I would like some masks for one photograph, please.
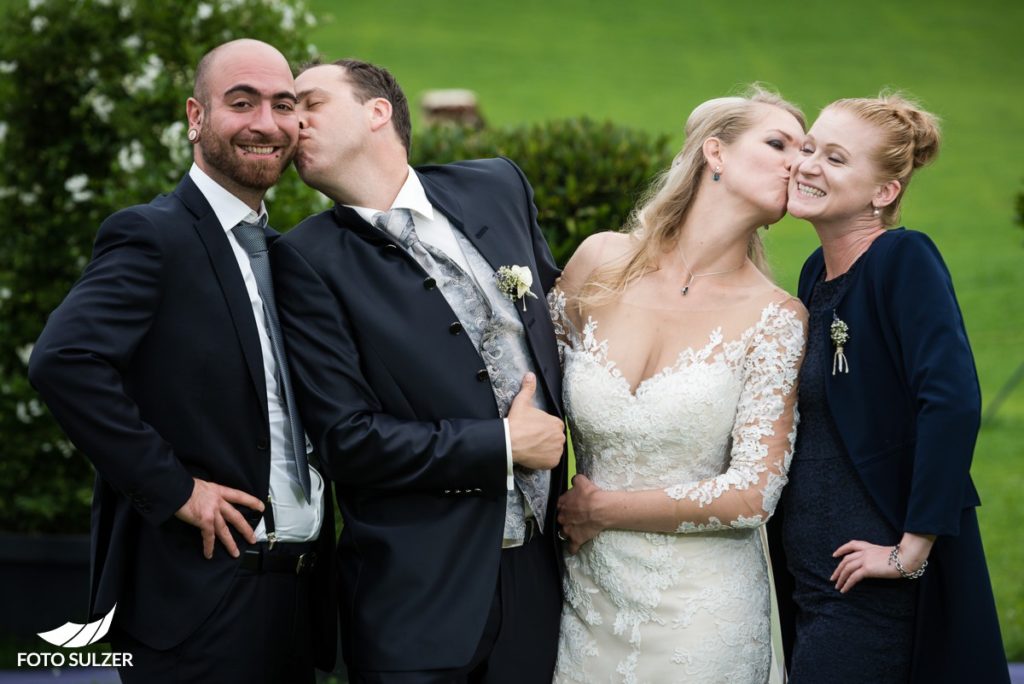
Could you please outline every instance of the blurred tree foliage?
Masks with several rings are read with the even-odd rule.
[[[314,53],[301,37],[314,21],[301,0],[222,0],[215,2],[148,3],[143,0],[31,0],[10,7],[0,23],[0,214],[6,222],[6,236],[0,243],[0,532],[86,532],[93,477],[90,463],[70,444],[26,380],[26,364],[47,315],[58,305],[88,261],[97,227],[108,214],[172,189],[191,164],[191,149],[186,140],[184,102],[191,92],[195,64],[208,49],[233,38],[252,37],[271,43],[299,63]],[[563,265],[581,240],[595,231],[620,228],[647,182],[669,163],[668,136],[656,136],[607,123],[575,118],[515,128],[474,130],[446,125],[425,129],[413,137],[413,165],[503,155],[519,163],[535,188],[540,222],[557,261]],[[291,169],[267,196],[274,226],[288,227],[329,205],[323,196],[303,186]]]
[[[241,0],[158,2],[139,0],[32,0],[10,4],[0,22],[0,213],[6,231],[0,245],[0,531],[85,531],[93,479],[89,463],[73,449],[27,382],[25,364],[48,313],[57,306],[87,262],[99,222],[116,209],[146,201],[173,188],[192,161],[186,138],[184,104],[191,92],[194,67],[205,51],[226,40],[245,36],[265,40],[301,62],[312,52],[302,37],[313,20],[301,0]],[[275,190],[274,219],[296,221],[320,201],[291,172]]]

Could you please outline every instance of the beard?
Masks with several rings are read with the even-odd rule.
[[[207,121],[203,121],[199,143],[203,158],[209,165],[242,187],[264,192],[275,184],[286,167],[291,163],[296,151],[296,145],[289,146],[289,140],[285,137],[276,140],[266,136],[256,135],[241,141],[221,138],[209,128]],[[275,146],[280,148],[281,156],[277,159],[254,159],[238,156],[234,148],[236,141],[238,145]]]

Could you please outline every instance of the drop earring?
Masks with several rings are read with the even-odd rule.
[[[880,209],[877,207],[873,207],[873,216],[877,217],[878,216],[880,215]]]
[[[720,180],[721,176],[721,167],[715,167],[715,169],[712,176],[712,180],[716,182]]]

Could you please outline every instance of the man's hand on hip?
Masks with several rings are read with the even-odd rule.
[[[507,417],[512,448],[512,461],[529,469],[545,470],[554,468],[560,461],[565,441],[565,427],[562,420],[534,407],[531,402],[537,387],[537,379],[533,373],[527,373],[524,377],[520,391],[513,400]]]
[[[242,491],[220,485],[193,477],[195,485],[191,496],[175,514],[177,518],[200,529],[203,542],[203,554],[206,559],[212,558],[216,538],[220,540],[232,557],[239,557],[239,551],[228,527],[228,523],[234,526],[249,543],[256,543],[254,532],[243,516],[232,504],[238,504],[261,512],[265,509],[263,503],[255,497]]]

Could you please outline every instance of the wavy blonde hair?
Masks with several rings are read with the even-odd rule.
[[[898,180],[901,185],[900,192],[892,203],[881,209],[880,216],[884,225],[890,227],[899,221],[900,203],[914,172],[919,168],[931,162],[938,154],[940,142],[940,127],[938,117],[922,108],[915,100],[901,93],[883,90],[877,98],[852,98],[838,100],[825,107],[849,112],[878,129],[880,141],[872,158],[884,180]]]
[[[726,144],[731,144],[754,125],[758,118],[758,110],[763,105],[775,106],[792,114],[806,130],[806,121],[802,111],[776,93],[759,84],[752,84],[741,95],[712,99],[697,106],[688,117],[685,127],[685,142],[668,169],[659,174],[646,191],[625,225],[625,232],[630,234],[632,244],[624,263],[620,261],[597,269],[589,276],[580,293],[579,302],[596,305],[623,291],[629,283],[655,269],[659,259],[679,238],[683,223],[700,186],[707,163],[702,148],[707,139],[714,137]],[[760,271],[770,276],[761,237],[754,230],[749,240],[747,254]]]

